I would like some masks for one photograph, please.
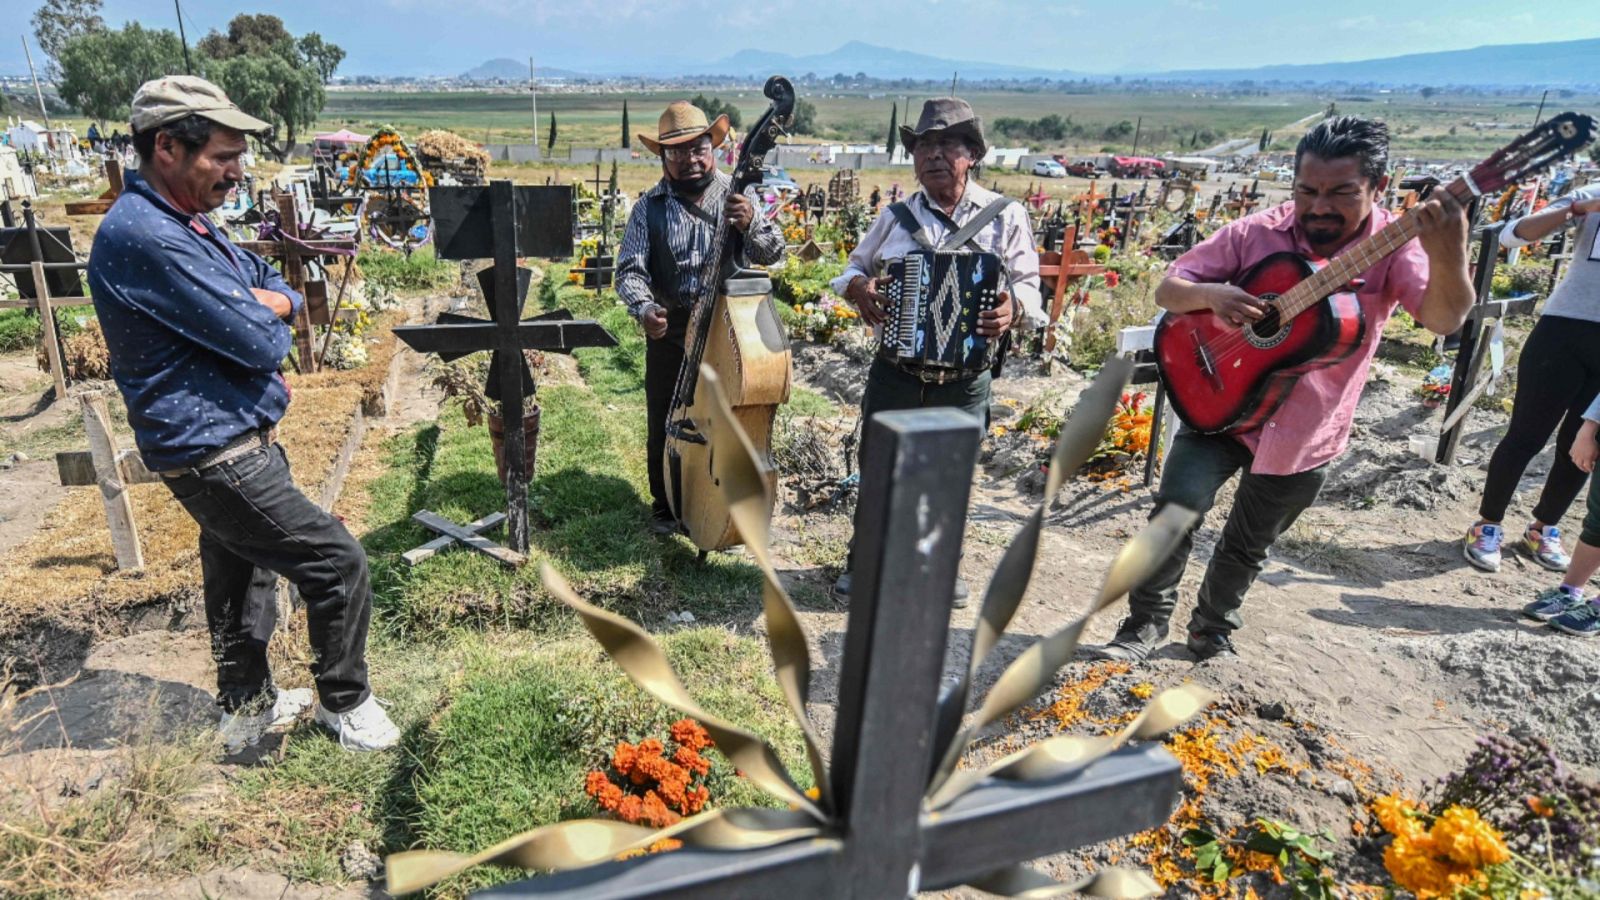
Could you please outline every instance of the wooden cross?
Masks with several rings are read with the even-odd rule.
[[[147,470],[135,449],[121,450],[111,428],[106,399],[100,391],[87,391],[79,395],[90,450],[60,453],[56,456],[60,481],[63,486],[98,486],[101,492],[118,568],[125,571],[141,569],[144,565],[141,543],[137,531],[132,504],[127,492],[127,485],[161,481],[160,476]]]
[[[64,361],[52,303],[68,297],[83,297],[84,293],[78,271],[87,267],[86,263],[79,261],[71,245],[70,232],[64,228],[43,228],[39,226],[31,201],[23,200],[24,225],[20,232],[13,232],[10,242],[0,241],[6,257],[0,261],[0,274],[14,276],[21,299],[0,301],[0,308],[36,309],[40,315],[41,339],[52,374],[56,401],[68,396]],[[51,243],[46,245],[40,235],[50,238]]]
[[[458,542],[510,567],[520,566],[526,562],[526,556],[504,547],[482,536],[487,531],[504,523],[507,517],[504,513],[496,512],[463,526],[450,521],[428,510],[421,510],[411,516],[413,520],[441,536],[402,554],[402,559],[409,565],[415,565]]]
[[[70,201],[65,204],[65,213],[70,216],[93,215],[105,215],[124,190],[124,182],[121,163],[114,157],[105,160],[104,169],[110,187],[98,198],[80,201]]]
[[[548,875],[482,891],[480,897],[533,897],[593,900],[650,897],[742,898],[781,897],[882,900],[965,884],[1018,863],[1160,825],[1167,820],[1181,785],[1181,766],[1159,746],[1123,749],[1072,775],[1026,783],[989,778],[935,813],[925,808],[953,589],[980,430],[975,420],[951,409],[883,413],[874,418],[855,524],[859,547],[841,667],[831,766],[837,822],[821,837],[752,850],[716,851],[686,846],[675,851]]]
[[[355,253],[355,241],[342,239],[307,239],[300,224],[294,195],[288,192],[274,194],[281,236],[276,240],[238,242],[239,247],[279,261],[285,281],[306,300],[291,322],[294,333],[297,364],[301,372],[307,374],[317,371],[318,362],[313,343],[314,325],[325,323],[331,328],[333,317],[328,314],[326,281],[307,278],[306,262],[333,253],[348,255]]]
[[[531,472],[527,471],[523,422],[526,401],[536,387],[523,353],[526,349],[567,352],[579,347],[616,346],[616,339],[594,320],[575,320],[567,310],[558,310],[524,320],[522,312],[532,273],[516,265],[519,254],[560,258],[572,254],[571,186],[514,186],[502,179],[485,186],[453,186],[431,189],[429,198],[437,229],[436,248],[441,259],[493,258],[494,265],[478,274],[492,320],[443,313],[434,325],[396,327],[394,333],[417,352],[437,353],[446,361],[484,350],[493,351],[485,393],[498,403],[504,423],[508,545],[520,555],[529,547],[527,489]],[[470,545],[468,538],[450,535]]]

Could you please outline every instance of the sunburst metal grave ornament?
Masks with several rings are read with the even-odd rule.
[[[711,810],[659,830],[611,820],[568,821],[540,827],[472,855],[424,850],[399,853],[388,858],[388,889],[397,893],[418,890],[479,864],[493,863],[552,873],[485,891],[480,896],[608,898],[669,896],[891,898],[966,884],[1002,896],[1038,898],[1080,893],[1106,897],[1153,897],[1160,889],[1143,873],[1111,868],[1076,884],[1064,884],[1022,864],[1029,860],[1156,826],[1169,816],[1181,784],[1180,766],[1157,744],[1131,745],[1155,737],[1198,714],[1214,697],[1194,684],[1163,691],[1119,734],[1102,737],[1060,736],[1043,740],[977,771],[957,768],[979,731],[1011,714],[1050,685],[1077,645],[1088,622],[1143,580],[1194,519],[1193,512],[1167,506],[1117,554],[1096,597],[1074,622],[1036,641],[1007,667],[964,724],[974,677],[1003,636],[1026,592],[1038,553],[1045,511],[1066,477],[1086,461],[1101,438],[1131,371],[1131,362],[1114,358],[1081,397],[1054,449],[1044,498],[1016,534],[991,577],[978,618],[970,664],[960,682],[940,693],[949,608],[980,432],[975,420],[949,409],[877,415],[856,523],[861,542],[841,668],[834,743],[827,761],[805,706],[812,671],[803,627],[769,555],[769,471],[739,428],[713,372],[701,372],[717,401],[717,445],[740,448],[717,459],[713,468],[746,545],[762,574],[765,624],[777,681],[804,738],[816,799],[801,789],[769,742],[703,708],[674,673],[662,648],[634,622],[581,600],[554,568],[544,567],[544,586],[577,614],[614,661],[650,696],[703,724],[720,752],[750,780],[790,808]],[[619,860],[667,837],[683,842],[675,851]]]

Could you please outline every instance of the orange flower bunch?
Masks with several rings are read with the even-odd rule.
[[[710,772],[710,761],[700,752],[712,746],[710,736],[700,724],[686,718],[673,723],[669,730],[674,749],[669,758],[666,746],[660,740],[648,738],[637,743],[618,742],[608,766],[615,777],[602,770],[589,771],[585,780],[585,792],[604,810],[626,822],[664,828],[704,809],[709,800],[709,789],[701,782]]]
[[[1108,439],[1114,448],[1130,454],[1144,454],[1150,445],[1153,410],[1145,404],[1147,393],[1139,392],[1132,394],[1123,394],[1109,428]]]
[[[1384,854],[1385,867],[1398,885],[1415,894],[1420,900],[1453,897],[1464,889],[1480,889],[1487,884],[1486,867],[1503,864],[1510,860],[1511,855],[1502,835],[1472,808],[1452,805],[1427,825],[1427,814],[1410,801],[1393,793],[1374,801],[1373,811],[1382,827],[1395,838]]]

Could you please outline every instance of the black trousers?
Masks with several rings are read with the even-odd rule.
[[[164,481],[174,496],[201,527],[200,552],[207,619],[217,668],[219,706],[229,713],[271,701],[273,688],[266,650],[276,623],[276,576],[295,584],[306,605],[313,659],[312,668],[320,703],[331,712],[345,712],[364,702],[370,693],[365,656],[372,596],[364,549],[338,520],[295,488],[282,447],[275,443],[227,463]]]
[[[648,339],[646,343],[645,366],[645,390],[647,405],[647,449],[649,482],[652,499],[652,514],[671,516],[662,464],[665,446],[665,424],[669,414],[676,382],[686,354],[681,337],[675,337],[670,329],[668,335],[661,339]]]
[[[1479,512],[1483,520],[1502,521],[1526,467],[1543,448],[1554,431],[1557,437],[1554,460],[1532,517],[1549,526],[1559,523],[1583,488],[1587,475],[1572,463],[1569,453],[1586,409],[1600,391],[1600,323],[1559,316],[1541,316],[1530,334],[1519,359],[1513,413],[1507,432],[1492,455]]]
[[[1189,631],[1229,633],[1243,625],[1239,612],[1246,593],[1260,572],[1271,545],[1314,502],[1327,476],[1327,464],[1305,472],[1282,476],[1255,474],[1248,471],[1254,456],[1234,437],[1182,431],[1176,437],[1166,459],[1152,516],[1169,502],[1197,511],[1201,516],[1147,581],[1130,593],[1130,606],[1135,622],[1157,625],[1164,634],[1177,602],[1177,591],[1193,547],[1193,532],[1213,505],[1218,491],[1236,472],[1243,472],[1221,537],[1213,553],[1199,591],[1196,609],[1189,623]]]

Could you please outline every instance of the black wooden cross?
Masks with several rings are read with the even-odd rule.
[[[562,258],[572,255],[571,186],[514,186],[504,179],[485,186],[451,186],[431,189],[429,198],[436,229],[436,254],[443,259],[493,258],[495,264],[478,275],[492,320],[443,313],[435,325],[395,327],[395,334],[416,351],[437,353],[446,360],[485,350],[494,351],[485,393],[499,404],[504,423],[508,545],[522,555],[529,547],[527,488],[531,473],[527,471],[523,422],[526,399],[536,388],[522,352],[528,350],[567,352],[582,346],[616,346],[616,339],[593,320],[576,320],[564,309],[525,320],[521,316],[532,274],[516,265],[519,256]]]
[[[856,591],[851,601],[840,673],[838,710],[830,766],[837,820],[824,836],[754,850],[716,851],[686,846],[676,851],[547,875],[483,891],[481,897],[549,897],[589,900],[646,897],[745,898],[901,898],[971,882],[1018,863],[1161,825],[1172,811],[1181,782],[1180,765],[1158,745],[1123,749],[1074,774],[1028,783],[987,779],[937,812],[925,807],[953,587],[980,431],[974,420],[952,410],[884,413],[874,418],[857,517]]]

